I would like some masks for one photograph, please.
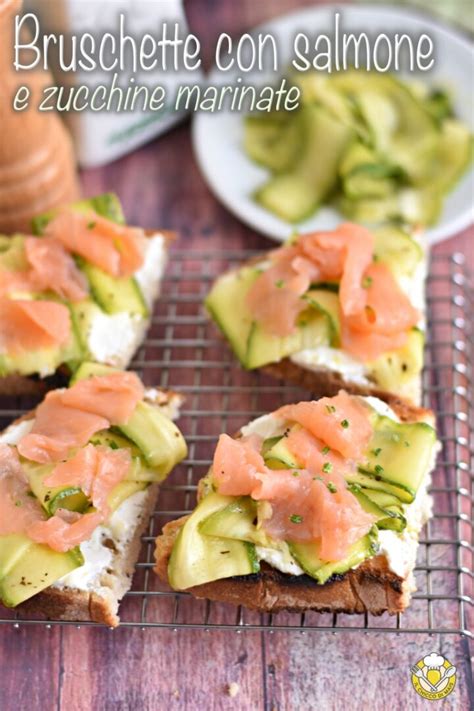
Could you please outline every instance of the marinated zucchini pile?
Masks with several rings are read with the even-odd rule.
[[[248,116],[245,125],[244,149],[250,158],[271,171],[272,176],[255,194],[256,201],[287,222],[297,223],[311,216],[322,204],[331,202],[347,217],[357,222],[369,224],[398,221],[414,225],[433,225],[439,217],[444,197],[468,167],[472,156],[472,137],[467,127],[454,117],[450,99],[445,92],[403,82],[389,75],[351,70],[330,75],[313,72],[294,75],[293,79],[301,90],[300,107],[297,111]]]

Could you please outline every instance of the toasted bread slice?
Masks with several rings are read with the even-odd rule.
[[[311,335],[305,337],[304,345],[292,351],[285,345],[272,344],[262,337],[262,333],[245,303],[245,289],[249,288],[248,276],[239,277],[240,284],[239,291],[232,287],[231,307],[226,313],[221,306],[222,301],[228,307],[222,284],[231,284],[240,272],[245,273],[256,267],[266,268],[270,253],[253,257],[216,279],[206,300],[206,304],[209,314],[245,368],[255,369],[284,381],[304,388],[316,396],[334,395],[342,388],[352,394],[377,397],[391,404],[403,399],[414,405],[420,405],[422,392],[421,369],[423,355],[423,334],[426,309],[424,291],[427,268],[427,249],[417,237],[413,236],[412,242],[420,249],[420,260],[414,273],[409,276],[400,277],[399,286],[419,312],[420,318],[417,328],[412,329],[409,343],[404,350],[384,354],[374,363],[363,362],[339,346],[317,340],[318,332],[313,346]],[[334,325],[338,321],[333,304],[327,313]],[[237,332],[241,342],[246,343],[246,348],[236,347]],[[251,349],[250,344],[258,341],[260,351],[256,361],[257,347]],[[320,304],[324,311],[327,307],[324,300]],[[271,361],[267,355],[272,352],[275,360]],[[262,349],[266,354],[266,361],[261,355]],[[312,333],[309,325],[307,332]],[[279,352],[279,361],[275,356]]]
[[[381,553],[342,574],[335,574],[322,585],[307,574],[295,575],[284,573],[262,561],[258,573],[213,581],[186,589],[193,596],[242,606],[261,612],[298,611],[311,611],[353,614],[366,612],[375,615],[384,613],[395,614],[403,611],[409,605],[411,594],[416,588],[413,573],[420,530],[431,514],[431,501],[427,491],[429,480],[428,474],[419,495],[425,501],[418,522],[419,527],[409,544],[410,548],[409,560],[405,563],[403,573],[391,569],[389,559],[385,553]],[[155,555],[156,565],[154,570],[163,581],[168,582],[168,564],[174,544],[180,531],[189,517],[185,516],[165,525],[161,535],[157,538]],[[430,410],[412,406],[401,400],[390,405],[401,422],[426,422],[434,426],[434,415]],[[198,502],[209,491],[207,479],[202,479],[198,485]]]
[[[38,375],[23,375],[19,373],[10,373],[0,378],[0,395],[11,396],[40,395],[53,388],[66,385],[71,374],[67,365],[61,365],[55,373],[42,378]],[[154,303],[159,296],[163,272],[166,265],[166,254],[177,236],[174,232],[163,230],[145,230],[146,237],[150,240],[157,238],[163,242],[163,258],[160,268],[152,264],[147,270],[146,257],[144,267],[146,271],[147,295],[147,300],[150,313],[152,312]],[[150,317],[137,318],[127,324],[120,326],[121,330],[126,329],[128,333],[128,338],[125,350],[115,358],[95,358],[96,361],[126,369],[129,365],[134,355],[143,343],[150,324]],[[117,328],[117,334],[123,335]],[[106,313],[103,318],[107,318]]]
[[[104,624],[113,627],[119,624],[118,608],[121,600],[131,587],[135,565],[140,553],[142,536],[148,525],[158,497],[159,485],[154,483],[143,490],[133,494],[121,504],[106,523],[95,531],[89,547],[83,550],[85,563],[63,579],[59,580],[17,607],[18,611],[50,619],[82,622],[89,621]],[[183,398],[179,393],[152,388],[149,392],[152,400],[170,419],[177,419]],[[34,418],[35,411],[31,411],[15,421],[0,434],[0,443],[14,444],[19,424]]]

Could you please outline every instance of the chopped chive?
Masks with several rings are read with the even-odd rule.
[[[87,228],[87,229],[92,230],[96,226],[96,222],[92,221],[88,223]]]
[[[313,475],[313,480],[315,480],[324,481],[322,476],[318,475],[314,476]]]
[[[119,448],[119,446],[115,441],[111,440],[109,444],[110,448],[113,450],[118,450]]]
[[[375,472],[375,473],[380,474],[384,471],[384,468],[380,465],[376,464],[374,468]]]
[[[404,446],[406,447],[410,447],[410,443],[408,441],[404,441]]]
[[[299,476],[299,472],[297,471],[293,471],[292,474],[294,477],[298,477]]]
[[[382,450],[382,448],[379,447],[373,450],[372,451],[372,452],[376,458],[381,452]]]
[[[322,453],[324,454],[328,454],[330,452],[330,448],[327,446],[326,446],[322,449]]]
[[[336,412],[336,410],[335,406],[331,405],[326,405],[326,409],[328,413],[332,413]]]
[[[293,524],[298,524],[302,523],[303,519],[304,518],[300,515],[296,514],[292,514],[289,518],[290,522],[295,523]]]
[[[15,503],[16,508],[17,507],[21,507],[22,505],[21,501],[19,500],[18,499]]]
[[[280,279],[275,282],[275,286],[278,288],[282,288],[283,287],[285,283],[283,279]]]
[[[331,482],[331,481],[327,483],[327,487],[330,492],[333,493],[337,493],[337,489],[333,482]]]
[[[348,428],[350,423],[349,422],[347,419],[343,419],[345,420],[341,421],[341,426],[345,429],[347,429]]]
[[[331,472],[332,468],[332,466],[331,462],[325,462],[322,468],[322,472],[327,473]]]
[[[373,282],[373,278],[369,276],[367,276],[363,278],[362,283],[362,287],[365,289],[369,288],[372,284]]]

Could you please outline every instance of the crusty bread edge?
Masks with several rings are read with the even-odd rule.
[[[358,384],[345,379],[342,374],[329,368],[321,367],[313,370],[305,368],[286,358],[277,363],[269,364],[259,369],[264,373],[278,379],[306,389],[317,397],[328,396],[334,396],[342,389],[353,395],[374,396],[384,401],[393,408],[402,407],[418,406],[421,399],[421,377],[417,378],[417,388],[420,392],[416,401],[406,396],[402,397],[379,387],[374,383]]]
[[[27,376],[15,373],[0,377],[0,396],[12,397],[17,396],[38,396],[55,387],[59,387],[67,383],[70,374],[65,366],[61,366],[55,374],[43,379],[36,376]],[[175,232],[167,230],[148,230],[144,230],[146,237],[150,238],[158,234],[163,236],[168,249],[178,236]]]
[[[409,604],[412,590],[411,576],[403,578],[391,571],[385,555],[378,555],[343,574],[334,576],[322,586],[308,576],[288,576],[262,562],[260,574],[217,580],[185,590],[196,597],[245,606],[249,609],[263,612],[300,611],[310,610],[324,612],[353,614],[366,612],[375,615],[385,613],[394,614],[404,611]],[[168,563],[174,543],[178,534],[188,517],[186,516],[166,524],[156,542],[154,571],[163,581],[168,582]],[[400,420],[408,422],[427,421],[434,425],[433,411],[411,405],[402,400],[390,403]],[[198,500],[205,494],[204,479],[198,484]]]

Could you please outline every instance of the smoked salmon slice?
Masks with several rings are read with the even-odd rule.
[[[131,466],[131,458],[129,450],[112,450],[108,448],[89,444],[81,449],[70,459],[57,465],[51,474],[44,479],[44,484],[51,487],[64,486],[77,486],[91,499],[93,506],[105,515],[109,513],[107,498],[116,485],[120,483],[126,476]]]
[[[130,455],[128,451],[114,451],[104,447],[94,448],[92,444],[80,451],[68,462],[58,465],[46,483],[51,486],[71,484],[81,486],[98,510],[84,515],[59,509],[54,516],[48,519],[38,501],[29,495],[29,485],[16,450],[8,445],[0,444],[0,535],[24,534],[37,543],[45,544],[57,552],[66,552],[89,538],[97,527],[104,521],[110,512],[107,502],[107,497],[112,490],[126,475],[130,465]]]
[[[282,337],[290,334],[295,331],[297,317],[308,306],[301,298],[309,288],[312,280],[316,277],[316,270],[308,260],[296,256],[288,261],[280,260],[258,277],[247,294],[247,303],[255,319],[265,327],[273,335]]]
[[[344,457],[350,459],[357,459],[363,455],[372,436],[373,428],[370,421],[369,410],[356,398],[351,397],[344,391],[340,391],[337,396],[330,398],[326,397],[316,401],[304,401],[297,404],[283,406],[273,414],[277,417],[283,417],[301,425],[315,437],[323,441],[326,445],[340,453]]]
[[[370,265],[366,272],[366,301],[365,306],[362,310],[347,314],[341,320],[341,340],[343,348],[357,357],[368,362],[375,360],[384,353],[403,347],[407,339],[409,330],[418,323],[420,314],[412,305],[408,297],[399,288],[392,274],[386,265],[380,263]]]
[[[47,545],[54,550],[58,552],[67,552],[81,543],[89,539],[95,530],[104,520],[103,514],[99,512],[93,512],[82,515],[62,510],[58,510],[56,514],[47,520],[34,522],[28,529],[28,536],[35,542]]]
[[[75,263],[73,258],[59,241],[53,238],[46,238],[26,237],[25,242],[25,252],[27,260],[32,268],[28,276],[31,291],[52,291],[65,299],[76,302],[86,298],[88,294],[87,280]]]
[[[32,292],[31,281],[29,277],[30,272],[26,270],[20,271],[8,271],[4,269],[0,269],[0,297],[10,297],[14,298],[23,295],[28,295]]]
[[[137,375],[131,372],[116,372],[107,375],[95,376],[79,381],[70,388],[62,393],[61,402],[69,407],[101,416],[114,425],[124,424],[130,417],[139,401],[143,399],[145,393],[143,385]]]
[[[29,496],[29,484],[21,466],[17,452],[13,447],[2,443],[0,447],[0,536],[26,533],[32,524],[45,518],[43,511],[37,500]]]
[[[97,431],[108,428],[110,424],[106,418],[71,407],[63,403],[62,396],[65,391],[57,390],[47,394],[45,400],[36,408],[35,420],[31,431],[22,438],[18,444],[18,451],[24,458],[40,463],[47,463],[65,459],[72,448],[84,446]]]
[[[336,397],[285,406],[274,413],[276,417],[301,425],[285,432],[285,444],[298,463],[298,468],[273,470],[267,467],[261,454],[262,440],[257,435],[235,439],[225,435],[220,436],[213,461],[212,476],[220,493],[233,496],[251,496],[254,500],[267,502],[271,505],[259,522],[266,533],[278,540],[306,542],[317,541],[319,554],[323,560],[334,561],[343,559],[352,545],[369,531],[375,519],[363,510],[355,496],[347,488],[345,475],[356,467],[356,461],[366,450],[372,434],[368,411],[358,400],[341,391]],[[341,425],[347,419],[349,426]]]
[[[262,442],[261,438],[253,436],[249,438],[234,439],[223,433],[219,438],[213,461],[213,475],[219,485],[219,492],[225,495],[236,496],[249,494],[255,485],[258,485],[257,473],[267,472],[260,450]]]
[[[339,297],[342,338],[342,347],[363,361],[372,361],[384,353],[404,345],[409,330],[417,324],[420,315],[401,289],[386,265],[373,262],[374,238],[372,233],[364,227],[345,222],[332,232],[320,232],[303,235],[293,244],[271,252],[269,256],[271,264],[257,278],[247,294],[246,302],[254,318],[268,333],[282,338],[294,332],[298,316],[308,306],[302,298],[311,285],[320,282],[339,281]]]
[[[0,298],[0,348],[11,354],[61,346],[69,341],[71,330],[71,322],[69,310],[64,304],[42,300],[13,300],[5,298]]]
[[[102,269],[114,277],[130,276],[141,267],[143,263],[146,240],[143,230],[119,225],[92,212],[81,212],[65,209],[57,214],[48,224],[45,230],[46,235],[55,238],[61,242],[68,251],[81,256]]]
[[[72,448],[84,446],[96,432],[127,421],[144,394],[144,389],[137,375],[129,372],[119,372],[101,376],[96,376],[78,382],[68,389],[49,392],[36,411],[34,425],[29,433],[19,441],[18,450],[22,456],[33,461],[44,463],[65,459]]]

